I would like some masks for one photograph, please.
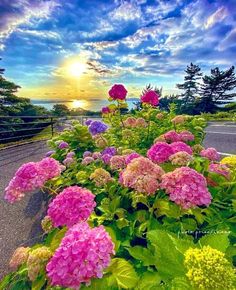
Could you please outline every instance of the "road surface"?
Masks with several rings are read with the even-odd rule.
[[[2,199],[4,189],[7,185],[9,181],[13,176],[17,168],[19,168],[23,163],[31,161],[37,161],[41,159],[48,150],[46,146],[45,142],[37,142],[0,151],[0,190],[1,194],[0,207],[0,262],[0,277],[7,273],[9,270],[7,267],[9,258],[10,258],[14,250],[20,245],[30,245],[34,243],[41,234],[40,220],[44,216],[45,204],[44,198],[42,192],[36,192],[25,196],[23,200],[18,203],[11,205],[7,203]],[[206,130],[207,134],[204,143],[204,147],[214,147],[220,152],[224,154],[236,154],[236,124],[228,123],[215,123],[210,123]]]

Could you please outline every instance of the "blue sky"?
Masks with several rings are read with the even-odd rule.
[[[211,68],[218,66],[223,69],[236,64],[236,0],[172,0],[168,1],[160,0],[147,1],[143,0],[124,1],[118,0],[111,1],[93,0],[42,1],[38,0],[0,0],[0,56],[3,58],[0,65],[6,69],[6,76],[22,86],[19,95],[33,98],[58,99],[101,99],[106,98],[108,88],[114,83],[123,83],[128,87],[130,97],[139,96],[141,89],[148,83],[158,86],[163,86],[165,93],[176,93],[175,83],[182,82],[186,65],[193,62],[201,66],[204,73],[208,73]],[[78,69],[82,72],[74,76],[70,68],[74,63]]]

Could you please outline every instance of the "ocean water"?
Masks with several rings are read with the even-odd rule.
[[[70,109],[74,109],[81,108],[87,110],[96,111],[100,111],[102,107],[103,107],[108,105],[112,103],[106,100],[97,100],[99,99],[91,100],[74,100],[70,101],[50,100],[37,100],[31,99],[32,104],[42,106],[49,110],[51,110],[55,104],[61,104],[65,105]],[[134,102],[138,101],[138,99],[127,99],[127,103],[129,108],[130,109],[135,107]]]

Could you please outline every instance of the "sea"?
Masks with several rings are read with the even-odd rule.
[[[100,111],[102,107],[106,106],[112,103],[107,100],[96,99],[88,100],[77,100],[58,100],[32,99],[31,100],[32,104],[45,107],[46,109],[51,110],[55,104],[61,104],[65,105],[70,109],[76,109],[80,108],[85,110],[96,111]],[[140,99],[137,98],[129,98],[131,99],[127,99],[128,108],[131,109],[135,107],[135,103]]]

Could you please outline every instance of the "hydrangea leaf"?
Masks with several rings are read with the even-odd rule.
[[[133,267],[129,262],[124,259],[118,258],[116,258],[112,260],[111,264],[107,270],[112,273],[112,275],[116,280],[119,288],[120,287],[122,289],[135,289],[135,287],[138,282],[139,278]]]
[[[183,265],[184,256],[181,252],[176,246],[177,241],[175,241],[178,237],[175,238],[167,232],[160,230],[154,230],[147,233],[147,237],[150,243],[155,249],[155,258],[156,260],[155,265],[158,271],[163,279],[171,279],[179,276],[183,276],[185,272]]]
[[[138,285],[137,289],[140,290],[144,290],[142,289],[149,290],[155,290],[160,288],[161,277],[160,276],[157,272],[145,272],[140,279]]]
[[[206,235],[199,240],[200,247],[201,246],[205,246],[209,245],[209,246],[222,252],[225,253],[226,249],[228,248],[229,244],[228,234],[226,233],[220,233],[216,234],[210,234]]]
[[[155,259],[151,251],[148,249],[141,246],[133,246],[135,247],[127,248],[127,250],[132,257],[138,260],[142,261],[144,266],[155,265]]]

